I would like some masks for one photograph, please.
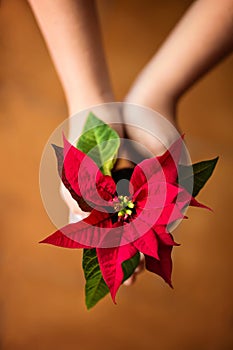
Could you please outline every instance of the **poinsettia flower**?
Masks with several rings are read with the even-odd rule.
[[[40,242],[68,248],[86,248],[91,249],[95,248],[103,277],[109,288],[113,301],[124,277],[121,263],[131,258],[139,251],[145,255],[146,267],[149,271],[159,275],[172,287],[171,277],[172,269],[171,253],[173,246],[177,245],[167,227],[177,220],[184,218],[183,209],[189,205],[206,207],[199,203],[183,188],[176,182],[178,174],[177,169],[181,154],[182,146],[182,138],[178,139],[163,155],[144,160],[135,167],[130,179],[127,193],[120,193],[112,177],[103,175],[93,160],[85,154],[73,146],[64,138],[64,149],[54,146],[58,160],[58,169],[63,182],[83,210],[90,211],[90,215],[81,221],[67,225]]]

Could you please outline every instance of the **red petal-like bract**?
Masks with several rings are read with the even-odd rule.
[[[124,274],[123,275],[122,264],[123,262],[133,257],[137,253],[137,249],[132,244],[128,244],[114,248],[97,248],[97,255],[101,271],[104,279],[109,288],[113,300],[115,303],[115,297],[118,290],[123,280]]]
[[[159,173],[159,176],[164,178],[165,176],[165,181],[171,183],[176,183],[178,171],[177,169],[181,155],[183,143],[181,137],[175,141],[167,151],[161,156],[156,157],[144,160],[136,166],[130,180],[132,186],[134,190],[134,193],[150,180],[152,176],[155,176],[155,174]]]
[[[133,243],[134,247],[139,251],[144,254],[152,257],[159,260],[158,249],[158,242],[155,234],[153,230],[151,229],[145,234],[141,237],[140,237],[135,241]]]
[[[98,206],[106,206],[109,200],[111,200],[115,194],[116,190],[116,186],[112,178],[112,177],[103,175],[93,160],[85,154],[70,144],[64,136],[64,170],[66,178],[69,183],[74,191],[80,196],[84,198],[88,202],[93,203]]]
[[[76,223],[69,224],[58,230],[50,236],[44,240],[39,243],[46,243],[67,248],[92,248],[100,246],[103,239],[104,239],[103,234],[106,234],[111,230],[112,226],[111,216],[105,212],[100,212],[96,210],[93,210],[90,215],[86,218]]]
[[[73,197],[78,196],[88,203],[94,205],[90,215],[82,221],[68,225],[57,231],[41,242],[69,248],[96,248],[100,268],[104,279],[109,288],[113,301],[124,277],[121,263],[131,258],[139,251],[145,255],[146,269],[160,276],[172,287],[171,277],[172,269],[172,262],[171,255],[173,246],[177,245],[168,231],[168,225],[184,217],[183,210],[189,205],[208,208],[198,202],[183,188],[177,184],[178,166],[182,150],[182,138],[178,139],[162,156],[146,159],[136,166],[131,177],[129,189],[134,208],[131,216],[125,221],[118,218],[117,222],[112,219],[118,215],[112,211],[116,194],[116,185],[111,177],[103,175],[93,160],[79,150],[74,147],[64,138],[64,160],[63,169],[67,188],[73,191]],[[112,208],[107,213],[106,207]]]
[[[157,226],[157,231],[159,246],[158,250],[159,254],[159,259],[156,259],[152,257],[147,255],[145,256],[146,264],[146,268],[150,271],[162,277],[165,281],[167,283],[172,287],[171,277],[172,269],[172,261],[171,257],[172,247],[178,244],[173,241],[173,240],[170,234],[166,231],[164,227],[160,226],[161,227]]]
[[[171,278],[172,268],[172,261],[171,257],[172,247],[170,246],[162,245],[161,243],[159,250],[159,254],[160,260],[155,259],[150,256],[145,256],[146,265],[146,269],[162,277],[166,283],[168,283],[171,288],[172,286]]]

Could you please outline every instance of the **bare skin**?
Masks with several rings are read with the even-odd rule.
[[[176,115],[176,107],[180,98],[194,83],[223,58],[231,52],[233,45],[233,0],[197,0],[190,7],[160,48],[148,63],[133,83],[125,99],[126,102],[139,104],[156,110],[168,119],[173,125],[177,126]],[[28,0],[34,13],[43,34],[66,95],[69,112],[72,115],[89,106],[114,101],[114,97],[111,85],[102,43],[98,17],[94,0],[58,0],[54,1],[40,0]],[[133,116],[125,114],[123,119],[117,111],[114,115],[114,121],[124,122],[124,127],[120,124],[113,126],[122,137],[125,133],[128,138],[143,143],[155,156],[162,146],[145,131],[127,126]],[[65,190],[64,197],[71,210],[75,213],[82,214],[80,209],[69,193]],[[137,274],[143,269],[143,259],[135,273],[125,284],[129,285],[133,283]],[[157,127],[156,123],[151,122],[143,127],[153,132]],[[118,164],[119,169],[130,165],[126,160]],[[112,124],[106,113],[104,117],[105,122]],[[170,137],[168,130],[166,137]],[[72,123],[70,127],[72,133]]]

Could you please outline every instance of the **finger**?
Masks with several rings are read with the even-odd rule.
[[[139,264],[135,270],[134,273],[137,274],[142,273],[140,272],[144,271],[145,267],[145,258],[143,254],[141,252],[140,255],[140,260]]]
[[[133,285],[136,279],[136,277],[134,273],[133,275],[132,275],[125,281],[124,281],[123,285],[125,286],[129,286]]]

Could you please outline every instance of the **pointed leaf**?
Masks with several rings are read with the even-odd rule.
[[[197,195],[204,186],[208,180],[211,176],[214,170],[218,160],[218,156],[216,158],[209,160],[196,163],[191,166],[185,166],[183,165],[179,166],[179,176],[178,180],[180,185],[184,187],[189,193],[192,193],[193,197],[197,196]],[[191,187],[193,182],[193,190]]]
[[[95,249],[84,249],[83,254],[82,266],[84,271],[84,275],[86,280],[85,290],[85,294],[86,298],[85,298],[87,309],[89,309],[92,307],[101,299],[107,294],[109,293],[109,289],[106,284],[102,276],[99,266],[98,260]]]
[[[63,148],[58,146],[54,144],[52,144],[52,146],[55,152],[57,160],[57,169],[60,177],[62,178],[63,168],[64,157],[63,154]]]
[[[120,144],[120,140],[118,134],[109,126],[98,118],[91,112],[88,116],[87,120],[84,127],[83,132],[79,139],[77,143],[77,148],[86,154],[95,161],[95,162],[105,175],[110,175],[113,167],[115,163],[116,157]]]

